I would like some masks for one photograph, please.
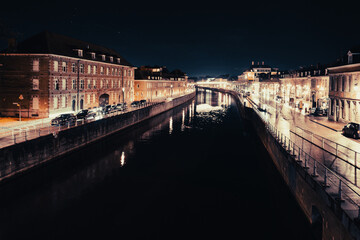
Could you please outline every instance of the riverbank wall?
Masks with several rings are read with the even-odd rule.
[[[196,93],[194,92],[183,96],[175,98],[170,101],[166,101],[138,109],[114,116],[105,118],[82,125],[56,132],[27,141],[16,144],[0,149],[0,183],[3,183],[15,177],[64,155],[88,145],[106,137],[144,121],[194,99]]]
[[[343,201],[339,201],[326,191],[326,189],[317,178],[311,175],[311,170],[303,167],[296,161],[296,157],[283,146],[269,129],[255,110],[250,106],[248,101],[235,91],[222,89],[213,89],[211,90],[220,91],[232,95],[235,100],[242,118],[246,120],[256,133],[265,147],[278,171],[296,199],[300,207],[306,216],[310,223],[314,232],[315,239],[333,240],[360,239],[359,219],[349,216],[348,210]],[[268,220],[271,221],[271,216],[268,216]]]

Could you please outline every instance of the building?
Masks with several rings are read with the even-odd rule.
[[[328,68],[329,80],[329,95],[330,101],[328,118],[335,121],[346,122],[360,122],[360,94],[359,90],[360,70],[360,45],[349,50],[346,56],[334,66]]]
[[[241,81],[245,80],[250,81],[255,81],[270,80],[274,78],[278,78],[278,76],[279,72],[277,68],[273,68],[269,65],[265,65],[263,60],[260,65],[259,61],[256,65],[254,61],[253,60],[251,66],[247,69],[240,75],[238,76],[238,80]]]
[[[0,114],[4,116],[18,116],[21,107],[21,117],[48,117],[54,114],[76,111],[81,109],[97,107],[101,105],[133,101],[134,89],[134,67],[114,50],[104,47],[69,37],[45,31],[38,34],[16,45],[12,44],[9,48],[0,53]]]
[[[308,109],[317,107],[327,109],[328,105],[328,93],[329,77],[327,74],[326,65],[317,64],[316,66],[313,65],[304,67],[300,67],[300,69],[289,71],[282,75],[284,77],[280,78],[280,84],[277,90],[277,99],[281,99],[283,102],[293,106],[297,106],[300,101],[304,104],[304,108]]]
[[[164,99],[169,97],[178,96],[184,94],[187,88],[187,75],[180,70],[175,70],[171,72],[164,66],[161,67],[157,66],[142,66],[135,71],[135,84],[134,82],[135,95],[134,97],[135,101],[146,100],[151,102]]]

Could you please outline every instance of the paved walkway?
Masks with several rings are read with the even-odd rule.
[[[346,125],[343,123],[333,121],[329,120],[326,116],[322,117],[312,116],[308,116],[310,121],[314,122],[318,124],[328,128],[332,130],[337,132],[341,132],[343,127]]]

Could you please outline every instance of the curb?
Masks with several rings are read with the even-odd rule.
[[[318,124],[330,129],[336,132],[341,132],[341,130],[338,130],[328,126],[317,121],[313,119],[308,119],[311,121]]]

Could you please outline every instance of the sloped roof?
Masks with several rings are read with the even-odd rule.
[[[6,49],[1,52],[23,53],[46,54],[53,54],[66,56],[71,57],[79,58],[76,49],[83,50],[83,57],[80,58],[86,59],[117,64],[118,64],[116,58],[120,58],[120,65],[133,66],[118,53],[115,50],[98,45],[87,42],[62,35],[46,31],[43,31],[19,43],[16,47],[16,49]],[[91,59],[91,52],[96,53],[96,59]],[[105,61],[102,60],[100,55],[106,55]],[[112,63],[109,58],[109,56],[114,58]]]

